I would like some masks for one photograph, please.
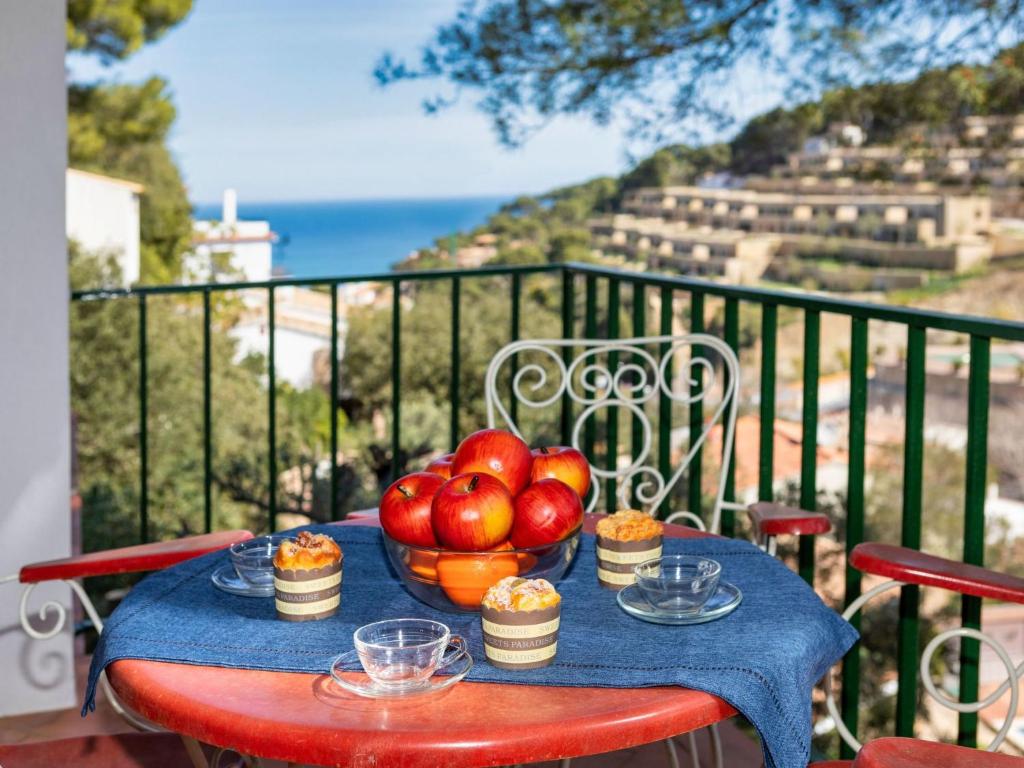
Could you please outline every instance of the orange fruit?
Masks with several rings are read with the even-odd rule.
[[[496,553],[441,553],[438,557],[436,569],[442,589],[451,601],[460,607],[472,609],[479,608],[483,596],[489,587],[506,576],[517,576],[520,571],[516,554],[500,551]]]
[[[411,548],[408,553],[408,565],[411,571],[424,580],[435,584],[438,582],[437,563],[439,554],[437,552],[427,551]]]
[[[538,557],[528,552],[516,552],[517,561],[518,575],[526,573],[536,565]],[[511,542],[507,540],[487,551],[493,552],[498,551],[506,551],[515,549]]]
[[[517,552],[518,566],[518,571],[519,575],[525,574],[533,568],[537,563],[538,557],[528,552]]]

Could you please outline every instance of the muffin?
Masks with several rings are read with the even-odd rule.
[[[560,612],[561,598],[551,583],[543,579],[524,579],[513,575],[502,579],[490,587],[484,595],[481,604],[481,616],[485,653],[488,660],[495,667],[513,670],[526,670],[544,667],[551,663],[556,654]]]
[[[342,553],[337,543],[328,536],[301,531],[295,539],[282,542],[274,558],[275,604],[278,618],[287,621],[304,621],[322,619],[334,615],[339,608],[342,577]]]
[[[638,564],[661,556],[663,524],[642,511],[634,510],[621,510],[597,522],[596,530],[597,573],[599,584],[603,587],[617,591],[635,582],[634,567]]]

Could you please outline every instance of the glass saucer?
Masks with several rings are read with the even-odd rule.
[[[330,674],[335,683],[344,690],[363,697],[380,699],[397,698],[403,699],[442,691],[461,681],[472,668],[473,660],[469,653],[465,651],[458,653],[446,666],[438,666],[433,676],[417,686],[395,690],[380,687],[364,673],[356,678],[343,678],[341,672],[363,672],[359,662],[357,653],[354,649],[335,658],[331,663]],[[449,671],[444,675],[437,675],[442,671]],[[458,647],[450,644],[449,649]]]
[[[216,569],[211,576],[211,580],[214,586],[228,593],[245,597],[273,597],[275,593],[274,587],[272,583],[264,587],[255,586],[245,581],[238,576],[237,572],[232,564],[228,563]]]
[[[716,591],[699,611],[682,613],[665,611],[653,608],[644,598],[635,584],[626,587],[618,592],[617,601],[620,607],[631,616],[648,622],[669,625],[687,625],[704,623],[724,617],[736,609],[742,601],[742,594],[738,587],[727,582],[721,581]]]

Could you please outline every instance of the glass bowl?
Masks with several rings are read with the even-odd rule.
[[[257,587],[264,587],[273,586],[273,559],[281,543],[290,537],[282,535],[266,535],[233,544],[229,549],[230,560],[241,580]]]
[[[656,610],[681,614],[698,612],[716,591],[721,573],[721,565],[716,561],[698,556],[680,555],[666,555],[635,566],[636,585],[642,597]]]
[[[570,565],[578,549],[581,529],[581,525],[557,543],[519,549],[511,548],[481,552],[462,552],[400,543],[381,531],[389,560],[405,586],[416,598],[430,606],[443,611],[468,613],[479,612],[482,596],[490,586],[505,577],[543,578],[555,585]]]

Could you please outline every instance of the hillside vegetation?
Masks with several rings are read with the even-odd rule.
[[[502,206],[483,226],[455,237],[459,245],[470,243],[477,234],[490,233],[497,236],[498,263],[536,263],[588,259],[590,250],[586,220],[593,215],[615,211],[625,192],[638,187],[692,184],[710,173],[725,172],[735,175],[765,174],[800,148],[809,137],[823,133],[831,123],[849,122],[863,127],[871,144],[901,142],[909,147],[924,141],[919,129],[950,126],[966,115],[1014,114],[1024,109],[1024,44],[1004,50],[987,65],[962,65],[927,71],[911,81],[842,88],[826,92],[819,100],[769,111],[748,121],[730,141],[702,146],[672,145],[659,149],[618,177],[602,177],[535,196],[522,196]],[[415,264],[415,268],[439,267],[451,239],[444,237]],[[412,262],[399,268],[413,268]]]

